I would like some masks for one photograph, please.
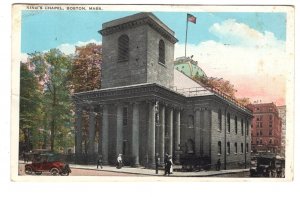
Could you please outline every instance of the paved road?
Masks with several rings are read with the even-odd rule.
[[[71,176],[143,176],[141,175],[131,174],[125,173],[111,172],[98,170],[80,169],[71,168],[72,172],[70,175]],[[19,164],[19,175],[21,175],[30,176],[28,175],[26,175],[24,169],[25,164]],[[41,174],[45,176],[50,176],[50,173],[45,172],[45,173]],[[38,175],[29,175],[31,176],[38,176]]]

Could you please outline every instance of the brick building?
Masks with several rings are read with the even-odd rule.
[[[279,115],[277,106],[273,103],[260,103],[258,104],[253,104],[249,106],[252,109],[254,117],[251,124],[251,134],[252,138],[251,147],[253,153],[268,152],[279,154],[281,147],[281,119]]]
[[[198,161],[214,166],[220,158],[223,169],[246,167],[250,160],[250,136],[249,131],[252,115],[251,111],[239,104],[231,98],[217,91],[203,86],[195,82],[174,68],[174,45],[177,41],[172,30],[170,29],[151,13],[140,13],[104,23],[101,30],[103,50],[103,60],[101,82],[102,88],[98,90],[76,93],[73,97],[76,107],[76,155],[79,163],[86,152],[90,158],[95,158],[97,154],[102,154],[104,163],[114,165],[118,154],[123,154],[125,165],[153,167],[155,163],[155,153],[159,154],[162,163],[166,152],[173,156],[175,163],[180,163],[182,157],[187,155]],[[83,150],[82,115],[85,110],[89,114],[88,145],[86,151]],[[100,124],[100,129],[96,131],[96,124]]]

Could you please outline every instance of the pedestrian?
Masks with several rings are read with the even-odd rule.
[[[123,163],[122,158],[122,154],[119,154],[117,158],[117,167],[118,169],[122,168]]]
[[[219,171],[221,166],[221,163],[219,158],[216,165],[216,170]]]
[[[102,155],[100,155],[102,154],[98,155],[97,164],[97,170],[100,165],[101,170],[103,168],[102,164],[103,165]]]
[[[168,169],[168,165],[167,167],[168,163],[168,159],[169,157],[167,153],[166,152],[164,159],[164,166],[165,164],[164,168],[165,167],[164,171],[165,169],[164,175],[167,175]]]
[[[167,160],[166,167],[166,174],[169,176],[171,174],[171,170],[172,164],[171,156],[169,156]]]
[[[160,154],[156,153],[155,158],[155,164],[156,174],[158,174],[158,170],[160,161],[159,155]]]
[[[170,170],[169,168],[169,174],[173,174],[173,163],[172,158],[173,157],[169,156],[169,161],[170,165],[169,163],[170,167],[169,166]]]

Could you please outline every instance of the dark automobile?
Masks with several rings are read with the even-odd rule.
[[[58,157],[54,154],[48,153],[44,153],[40,154],[34,154],[33,156],[32,163],[30,164],[26,164],[25,167],[25,173],[27,174],[31,174],[35,173],[36,175],[40,175],[44,172],[50,172],[52,176],[60,175],[64,175],[68,176],[71,171],[69,165],[63,162],[59,161]]]

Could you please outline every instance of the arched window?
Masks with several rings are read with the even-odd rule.
[[[244,135],[244,121],[245,120],[241,119],[241,134]]]
[[[222,128],[222,112],[220,108],[218,111],[218,128],[221,132]]]
[[[121,35],[118,40],[118,61],[128,61],[129,59],[129,37],[126,35]]]
[[[230,154],[230,142],[227,142],[227,154]]]
[[[221,141],[218,141],[218,154],[222,154],[222,152]]]
[[[189,115],[188,118],[188,128],[194,128],[194,116],[193,115]]]
[[[230,132],[230,113],[227,113],[227,132]]]
[[[160,40],[159,43],[159,63],[165,64],[165,45],[163,40]]]
[[[235,134],[237,134],[238,130],[238,123],[237,116],[235,116]]]

